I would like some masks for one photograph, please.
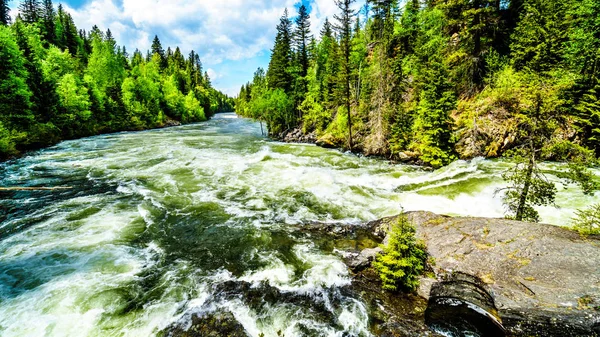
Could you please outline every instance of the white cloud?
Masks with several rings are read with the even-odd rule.
[[[110,28],[118,42],[124,44],[128,47],[144,50],[150,47],[151,39],[157,34],[164,46],[180,46],[185,53],[195,49],[200,54],[204,61],[210,64],[217,64],[225,60],[240,60],[252,57],[262,51],[270,49],[275,33],[275,27],[285,7],[293,8],[294,0],[275,1],[241,0],[111,0],[93,0],[78,9],[67,8],[80,28],[89,29],[95,24],[103,30]]]
[[[205,71],[207,72],[209,77],[211,80],[212,81],[219,79],[222,76],[214,70],[215,69],[209,68]]]

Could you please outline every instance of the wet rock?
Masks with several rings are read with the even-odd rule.
[[[370,329],[375,336],[388,337],[437,337],[442,336],[429,329],[424,320],[424,313],[427,306],[427,301],[421,297],[413,294],[397,293],[391,293],[381,290],[381,286],[378,275],[371,269],[365,269],[354,276],[350,289],[359,295],[369,308],[370,324]]]
[[[442,282],[434,284],[431,290],[427,309],[425,315],[425,319],[429,327],[440,332],[451,332],[455,335],[469,334],[478,336],[501,337],[506,336],[506,332],[498,315],[493,296],[482,281],[471,275],[460,273],[449,273]]]
[[[379,254],[384,251],[378,247],[376,248],[369,248],[365,249],[360,252],[341,252],[342,258],[343,256],[345,264],[355,273],[359,272],[369,267],[376,257]]]
[[[182,125],[181,122],[175,120],[169,119],[165,122],[164,127],[169,127],[180,126]]]
[[[162,336],[169,337],[247,337],[248,335],[242,325],[235,319],[231,313],[227,312],[216,312],[212,313],[193,314],[186,323],[180,323],[165,330]]]
[[[316,141],[316,145],[317,145],[324,148],[336,148],[338,147],[333,136],[327,134],[322,137],[317,139]]]
[[[296,129],[289,130],[281,133],[277,138],[287,143],[316,143],[316,134],[313,132],[305,134],[301,128],[294,128]]]

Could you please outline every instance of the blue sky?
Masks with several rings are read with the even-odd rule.
[[[227,94],[234,95],[238,93],[240,86],[251,79],[254,72],[258,67],[267,67],[278,21],[285,8],[289,9],[291,17],[295,15],[301,1],[310,9],[313,33],[319,31],[326,17],[332,17],[337,11],[333,0],[130,0],[65,0],[61,3],[73,16],[78,28],[88,30],[95,24],[103,30],[110,28],[118,43],[126,46],[130,53],[136,48],[144,51],[148,49],[155,34],[159,36],[164,48],[179,46],[186,55],[193,49],[200,54],[204,67],[208,71],[214,86]],[[13,0],[11,4],[15,7],[19,0]],[[59,3],[55,0],[55,7]]]

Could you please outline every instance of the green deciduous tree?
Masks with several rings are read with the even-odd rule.
[[[34,118],[31,109],[31,104],[30,99],[32,94],[27,84],[28,73],[25,67],[26,60],[19,49],[15,37],[9,28],[0,25],[0,61],[0,97],[0,122],[2,122],[5,128],[12,129],[26,130],[33,122]]]

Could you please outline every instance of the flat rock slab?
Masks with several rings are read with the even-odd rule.
[[[535,322],[548,321],[547,326],[574,325],[572,332],[580,328],[588,332],[600,325],[600,240],[596,237],[583,237],[574,231],[550,225],[519,222],[501,219],[477,218],[453,218],[426,212],[407,213],[409,220],[417,227],[417,236],[425,242],[431,256],[435,258],[435,269],[438,274],[457,271],[477,276],[491,288],[500,316],[512,325],[522,324],[514,328],[525,331],[529,328],[522,323],[528,317],[535,317]],[[371,230],[381,238],[397,220],[396,216],[368,223]],[[427,298],[432,282],[424,282],[419,294]]]

